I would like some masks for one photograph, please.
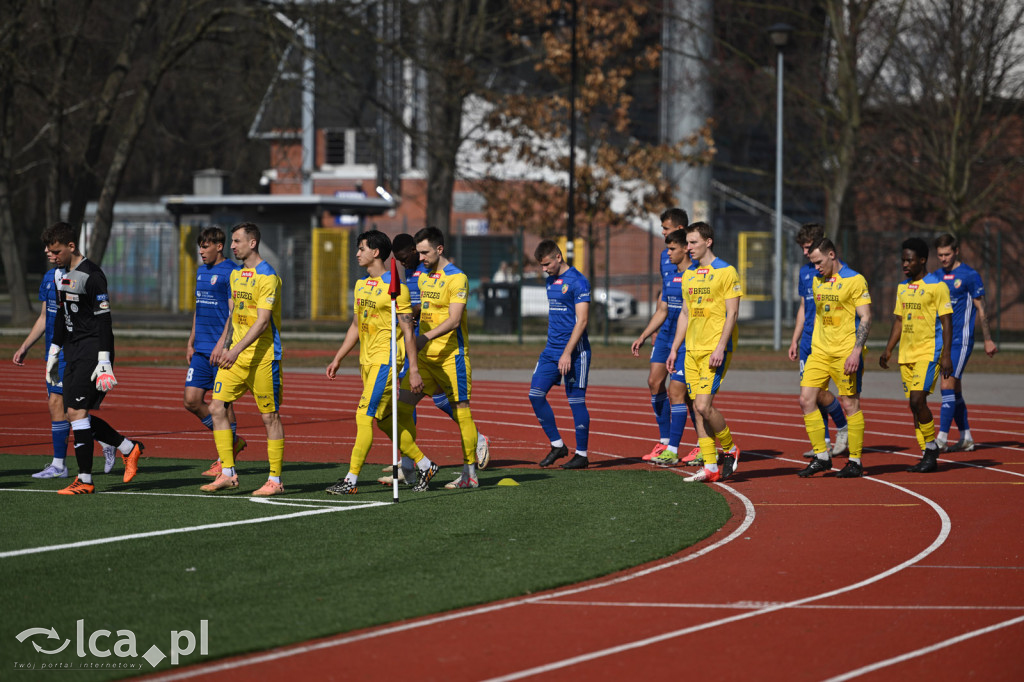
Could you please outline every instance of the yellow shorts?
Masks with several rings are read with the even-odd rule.
[[[423,394],[429,396],[444,392],[453,406],[460,402],[466,402],[470,400],[471,386],[471,368],[469,358],[464,355],[454,355],[439,363],[425,359],[421,355],[418,362],[420,374],[424,384]]]
[[[904,392],[907,398],[912,391],[924,391],[930,395],[939,379],[939,366],[937,362],[921,360],[916,362],[901,364],[900,369]]]
[[[686,351],[684,366],[687,390],[691,398],[697,395],[713,395],[717,393],[731,363],[732,351],[725,351],[723,364],[715,368],[710,367],[709,360],[712,351]]]
[[[392,398],[392,383],[391,376],[392,368],[390,364],[370,364],[360,366],[363,385],[363,389],[357,409],[357,415],[366,415],[376,419],[380,419],[389,414]]]
[[[844,367],[847,356],[840,357],[834,356],[825,356],[812,353],[804,363],[800,386],[827,389],[830,379],[835,382],[839,395],[850,396],[859,394],[861,390],[864,364],[862,355],[856,373],[849,375],[845,374]]]
[[[283,397],[283,383],[279,361],[271,359],[251,367],[237,363],[227,369],[218,369],[215,380],[212,398],[227,403],[235,402],[247,391],[251,392],[261,413],[273,413],[279,410]]]

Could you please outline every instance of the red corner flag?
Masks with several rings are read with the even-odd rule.
[[[400,292],[400,287],[401,281],[399,277],[396,258],[392,258],[391,269],[391,280],[388,292],[392,300],[396,300]]]

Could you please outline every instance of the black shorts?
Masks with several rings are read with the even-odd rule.
[[[63,380],[63,397],[65,409],[91,410],[99,408],[105,396],[105,392],[98,390],[91,376],[97,364],[95,356],[87,359],[87,357],[69,360],[66,365]]]

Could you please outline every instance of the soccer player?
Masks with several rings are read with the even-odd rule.
[[[833,243],[826,237],[808,248],[808,256],[817,274],[812,281],[814,319],[810,353],[802,363],[800,404],[807,433],[812,447],[813,457],[806,468],[798,472],[800,478],[831,470],[831,455],[825,441],[825,418],[820,409],[822,392],[827,389],[830,379],[834,381],[847,416],[849,462],[837,473],[837,478],[854,478],[863,476],[862,456],[865,425],[859,402],[863,371],[863,351],[871,326],[870,296],[865,278],[840,261]]]
[[[63,352],[59,354],[58,371],[58,382],[54,386],[45,381],[48,397],[48,405],[51,421],[51,432],[53,451],[52,461],[42,470],[32,475],[33,478],[66,478],[68,474],[66,463],[67,444],[71,429],[64,410],[62,385],[65,366]],[[48,349],[52,341],[55,320],[58,311],[57,288],[64,272],[59,268],[53,267],[43,275],[38,294],[41,304],[40,314],[29,333],[14,354],[13,361],[14,365],[22,366],[29,350],[42,336]],[[104,473],[110,473],[116,460],[117,450],[109,444],[101,443],[105,460]],[[44,251],[49,261],[53,264],[53,255],[44,247]]]
[[[673,466],[682,461],[686,464],[697,462],[700,456],[699,446],[692,449],[690,453],[681,460],[678,455],[678,449],[688,416],[692,413],[695,425],[697,417],[685,385],[685,373],[681,367],[677,367],[670,375],[668,394],[671,410],[671,425],[669,442],[665,450],[651,459],[650,461],[661,466]],[[691,264],[688,255],[685,228],[670,232],[665,239],[667,252],[670,262],[676,269],[673,277],[664,277],[660,306],[665,303],[670,314],[674,306],[677,310],[675,315],[677,319],[683,310],[682,286],[683,270]],[[660,339],[663,335],[671,333],[670,339],[674,339],[678,323],[674,320],[670,329],[663,327],[658,333]],[[677,357],[685,352],[685,343],[677,352]],[[640,339],[645,337],[651,329],[650,324]],[[637,346],[633,347],[636,355]]]
[[[712,403],[727,372],[738,336],[737,319],[742,291],[736,269],[713,254],[714,231],[707,222],[695,222],[686,228],[687,253],[692,262],[683,273],[682,290],[685,317],[681,315],[666,363],[669,371],[675,371],[678,352],[685,339],[685,356],[683,365],[686,386],[699,417],[695,423],[703,465],[699,472],[683,480],[690,482],[714,482],[727,479],[738,468],[740,453],[723,416]],[[724,449],[723,466],[720,472],[717,462],[716,439]]]
[[[650,461],[667,449],[670,440],[672,415],[666,387],[666,380],[669,373],[666,363],[681,308],[674,300],[670,303],[665,289],[678,289],[672,286],[672,280],[679,275],[677,267],[670,261],[667,248],[661,252],[659,271],[662,287],[657,306],[645,330],[630,346],[634,357],[639,357],[639,352],[644,343],[652,334],[656,334],[650,357],[648,384],[651,395],[651,403],[659,430],[659,440],[650,452],[642,457],[643,461]],[[689,221],[686,211],[680,208],[669,208],[660,215],[663,238],[672,232],[686,227]]]
[[[575,426],[576,449],[573,457],[560,466],[564,469],[586,469],[589,463],[587,453],[590,418],[585,402],[591,355],[587,330],[591,294],[589,282],[579,271],[565,263],[558,245],[553,240],[544,240],[536,247],[534,255],[547,276],[546,287],[549,304],[549,319],[547,343],[540,355],[531,379],[529,398],[538,420],[551,444],[551,449],[539,464],[543,469],[568,454],[568,448],[561,439],[547,395],[552,386],[559,384],[565,377],[565,391]]]
[[[95,492],[92,476],[93,453],[95,440],[110,444],[116,444],[125,464],[123,482],[130,482],[137,473],[138,461],[144,449],[143,443],[125,438],[102,419],[89,413],[99,408],[106,393],[118,384],[111,368],[114,358],[114,343],[106,278],[100,267],[86,259],[79,251],[74,230],[68,223],[58,222],[45,230],[42,237],[55,265],[63,272],[57,285],[57,302],[62,315],[61,323],[55,325],[48,353],[46,379],[52,387],[62,382],[64,408],[74,436],[75,454],[79,472],[74,482],[58,492],[64,495],[91,494]],[[62,349],[66,363],[62,381],[58,371]]]
[[[405,268],[405,282],[409,290],[414,324],[414,333],[418,333],[418,322],[421,306],[420,295],[418,286],[420,261],[413,236],[406,233],[399,233],[392,242],[393,257]],[[476,458],[478,469],[485,469],[489,463],[489,438],[478,431]],[[403,454],[399,478],[410,485],[415,485],[416,481],[414,462]],[[447,397],[444,393],[437,393],[431,397],[435,405],[455,422],[455,416]],[[377,480],[384,485],[392,485],[391,475],[385,475]],[[457,487],[459,478],[445,485],[449,489]],[[404,377],[408,364],[408,358],[400,376]],[[385,469],[390,472],[390,466]]]
[[[938,381],[940,370],[943,377],[952,376],[950,346],[952,307],[948,289],[940,278],[933,274],[927,274],[928,245],[920,238],[909,238],[901,244],[901,259],[903,272],[907,279],[899,284],[891,334],[885,349],[879,358],[879,365],[886,370],[894,348],[899,344],[899,362],[903,385],[915,423],[915,435],[923,452],[921,460],[915,465],[907,468],[908,472],[927,473],[935,471],[940,450],[936,443],[933,416],[927,404],[927,398]]]
[[[233,439],[228,407],[247,391],[252,393],[266,430],[269,477],[265,484],[253,492],[253,496],[264,497],[284,493],[281,481],[284,449],[284,433],[279,411],[283,395],[281,371],[281,281],[273,267],[259,255],[261,236],[258,226],[249,221],[234,226],[231,231],[231,250],[242,266],[230,273],[232,304],[222,333],[211,353],[210,359],[218,368],[209,410],[213,418],[213,436],[222,467],[213,482],[199,487],[205,493],[237,488],[239,483],[235,468]]]
[[[210,360],[210,356],[225,326],[231,305],[230,275],[239,268],[233,261],[226,259],[223,253],[226,237],[220,227],[207,227],[196,238],[203,267],[199,268],[196,276],[195,307],[192,326],[185,355],[189,366],[186,376],[184,395],[184,407],[196,416],[207,429],[213,430],[213,419],[204,398],[207,392],[214,387],[216,368]],[[245,441],[233,434],[233,454],[236,459],[246,445]],[[215,477],[221,471],[222,465],[218,458],[203,475]],[[232,432],[236,431],[236,420],[232,404],[227,404],[226,409]]]
[[[935,241],[936,252],[941,268],[934,272],[948,287],[953,308],[951,323],[951,358],[953,370],[951,376],[941,378],[941,392],[940,427],[935,439],[940,450],[961,451],[970,451],[974,449],[974,442],[971,436],[966,407],[962,394],[962,376],[975,343],[975,321],[979,322],[984,338],[985,353],[991,358],[999,351],[992,338],[984,305],[984,286],[979,273],[961,261],[958,238],[948,233],[939,236]],[[961,438],[954,446],[947,446],[948,432],[955,419]]]
[[[427,227],[418,231],[414,237],[421,264],[418,284],[421,300],[421,308],[417,340],[419,367],[422,377],[424,393],[406,393],[402,399],[413,405],[425,394],[445,393],[454,408],[454,415],[460,431],[464,462],[462,474],[457,486],[461,488],[475,488],[479,486],[476,469],[476,453],[478,432],[470,411],[471,379],[471,367],[468,355],[468,338],[466,312],[466,303],[468,295],[468,277],[444,257],[444,234],[435,227]]]
[[[787,355],[791,361],[799,359],[800,378],[803,378],[805,363],[811,351],[815,320],[815,302],[813,292],[813,281],[819,274],[814,264],[809,261],[800,268],[798,283],[798,293],[804,304],[798,309],[792,341]],[[819,393],[818,404],[825,426],[825,440],[826,448],[832,456],[840,456],[848,452],[848,435],[847,420],[840,403],[827,387]],[[795,238],[796,243],[802,248],[805,257],[809,258],[810,249],[824,238],[824,227],[816,223],[808,223],[801,226]],[[831,417],[837,429],[835,448],[830,445],[827,419]],[[813,449],[803,454],[808,458],[814,457],[816,453]]]
[[[401,283],[398,297],[392,302],[389,293],[391,274],[385,263],[391,252],[391,241],[381,231],[373,230],[359,234],[357,241],[357,263],[366,270],[367,276],[355,283],[353,319],[342,344],[326,370],[327,377],[333,380],[342,361],[358,343],[363,390],[356,412],[357,435],[346,476],[325,490],[329,493],[340,495],[357,493],[358,477],[373,442],[373,423],[392,438],[392,373],[393,363],[400,365],[408,359],[409,364],[406,376],[412,391],[421,391],[423,383],[418,370],[412,312],[408,287]],[[439,468],[420,451],[415,442],[415,427],[412,407],[400,401],[398,406],[399,449],[415,462],[418,480],[412,490],[424,492]],[[401,330],[396,342],[396,357],[391,356],[392,304]]]

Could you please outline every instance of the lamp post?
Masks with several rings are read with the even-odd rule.
[[[777,96],[775,207],[774,256],[773,305],[773,347],[777,352],[781,347],[782,287],[782,269],[783,265],[782,248],[782,184],[783,162],[783,53],[794,27],[784,23],[776,23],[767,29],[771,40],[776,48]]]
[[[577,41],[577,0],[572,0],[570,21],[571,39],[570,107],[570,139],[568,183],[567,236],[566,249],[567,263],[570,267],[574,265],[575,213],[575,206],[576,126],[576,108],[575,97],[577,85],[577,62],[578,58]]]

